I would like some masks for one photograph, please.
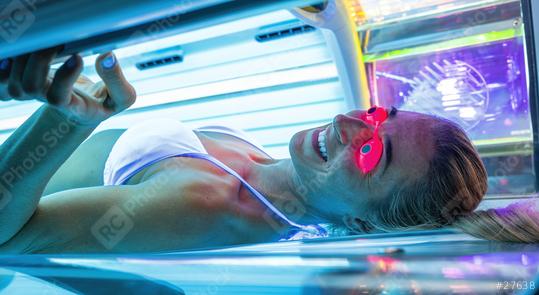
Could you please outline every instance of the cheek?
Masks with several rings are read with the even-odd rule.
[[[338,164],[332,166],[328,177],[333,185],[335,190],[340,192],[338,193],[345,193],[349,195],[353,192],[359,191],[367,187],[364,184],[365,179],[361,175],[361,173],[358,168],[354,154],[349,155],[341,158]]]
[[[332,166],[331,178],[336,190],[348,196],[352,196],[351,198],[354,202],[358,201],[358,196],[362,196],[364,197],[369,195],[367,180],[363,175],[360,170],[357,163],[357,159],[355,151],[349,150],[348,152],[344,153],[338,158],[339,162]]]
[[[351,146],[350,146],[345,150],[335,159],[331,165],[331,169],[337,171],[347,178],[354,179],[354,182],[360,181],[362,180],[362,176],[360,168],[358,164],[359,155],[359,150]]]

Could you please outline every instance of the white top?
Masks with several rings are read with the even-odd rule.
[[[243,131],[221,126],[209,126],[198,128],[194,130],[187,128],[185,124],[173,119],[155,119],[139,123],[127,129],[118,139],[114,145],[106,161],[103,176],[104,185],[119,185],[125,183],[134,175],[150,165],[165,159],[172,157],[181,156],[181,154],[194,153],[208,154],[206,150],[197,136],[194,131],[210,132],[214,132],[231,135],[252,145],[267,155],[262,146],[256,143],[251,139]]]

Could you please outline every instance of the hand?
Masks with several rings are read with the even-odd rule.
[[[124,110],[133,104],[136,98],[136,93],[134,89],[126,80],[114,54],[110,52],[101,55],[97,58],[95,66],[98,74],[103,81],[96,84],[80,74],[83,68],[83,62],[81,57],[77,55],[72,56],[55,72],[53,76],[49,76],[50,64],[58,52],[58,48],[51,48],[38,52],[0,61],[0,100],[28,100],[35,99],[48,102],[68,118],[82,125],[96,125],[110,117]]]

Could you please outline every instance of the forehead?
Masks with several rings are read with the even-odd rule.
[[[405,178],[412,181],[424,176],[428,169],[430,161],[434,153],[434,146],[435,134],[432,133],[432,125],[437,122],[437,118],[427,115],[413,112],[399,111],[396,116],[386,121],[381,129],[380,136],[386,136],[391,141],[392,149],[392,160],[388,170],[393,177],[401,180]]]

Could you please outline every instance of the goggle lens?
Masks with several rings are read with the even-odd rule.
[[[361,119],[369,124],[374,126],[375,130],[372,138],[361,146],[358,150],[356,157],[358,165],[361,171],[366,174],[374,170],[380,161],[382,156],[384,147],[382,142],[378,135],[378,126],[385,121],[388,117],[388,113],[385,108],[373,106],[364,114],[363,114]]]

